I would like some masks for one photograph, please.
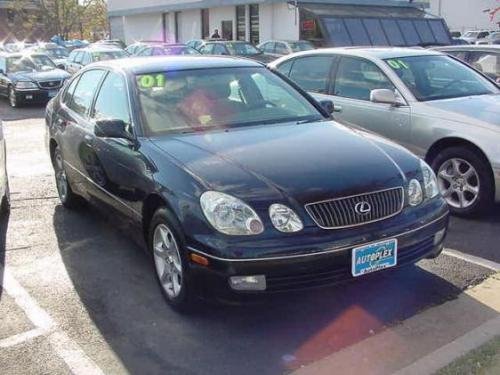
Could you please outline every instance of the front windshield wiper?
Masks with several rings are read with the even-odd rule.
[[[310,118],[308,119],[300,120],[296,122],[297,125],[302,124],[304,124],[316,122],[326,121],[329,119],[321,118]]]

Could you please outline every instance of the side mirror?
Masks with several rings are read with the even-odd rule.
[[[376,89],[371,91],[370,96],[370,101],[376,103],[380,103],[389,104],[395,106],[400,106],[405,104],[401,99],[397,97],[394,91],[387,89]]]
[[[94,132],[97,137],[104,138],[108,138],[125,139],[134,142],[136,141],[133,137],[126,129],[127,126],[125,122],[121,120],[116,119],[106,120],[97,120],[95,127]]]
[[[334,112],[334,103],[330,100],[320,100],[319,103],[322,108],[330,115]]]

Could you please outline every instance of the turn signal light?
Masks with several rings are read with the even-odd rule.
[[[191,261],[197,264],[204,266],[208,266],[209,264],[209,260],[205,257],[194,253],[190,253],[190,257]]]

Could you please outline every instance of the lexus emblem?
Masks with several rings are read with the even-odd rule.
[[[371,210],[371,206],[368,202],[364,201],[360,202],[355,205],[355,212],[359,215],[364,215],[368,214]]]

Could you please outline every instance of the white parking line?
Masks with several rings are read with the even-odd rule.
[[[500,271],[500,264],[483,258],[463,253],[456,250],[450,249],[444,249],[442,253],[444,254],[467,262],[473,264],[498,272]]]
[[[0,348],[7,348],[18,345],[32,339],[47,333],[47,331],[41,328],[37,328],[18,334],[14,335],[4,339],[0,340]]]
[[[57,326],[54,321],[46,311],[42,309],[32,297],[28,293],[13,277],[8,270],[0,264],[0,275],[3,275],[3,283],[0,279],[0,284],[9,295],[14,299],[17,304],[24,312],[33,325],[38,327],[31,331],[11,337],[7,340],[6,344],[20,343],[34,337],[35,334],[48,334],[49,341],[54,351],[66,364],[72,373],[78,375],[104,375],[101,369],[85,353],[76,342],[71,339],[62,331]]]

